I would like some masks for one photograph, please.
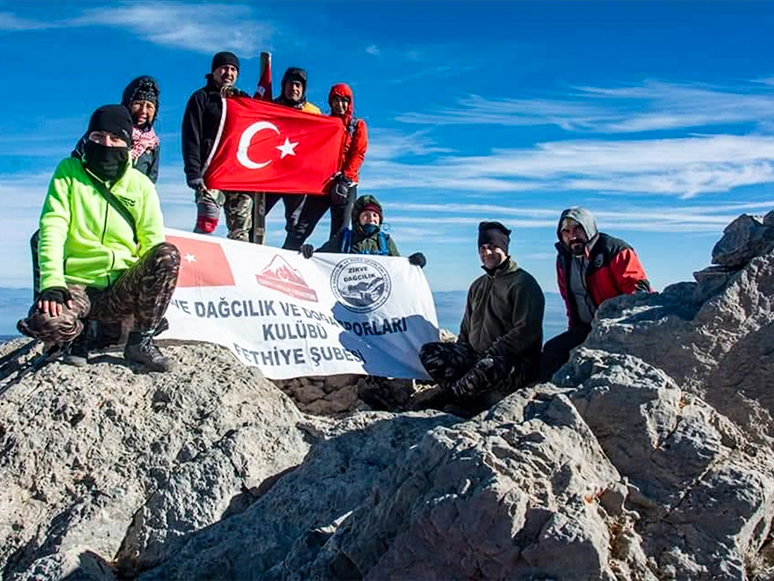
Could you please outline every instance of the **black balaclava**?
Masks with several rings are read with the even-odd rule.
[[[132,133],[133,121],[130,113],[123,105],[106,105],[99,108],[92,114],[89,124],[87,135],[95,131],[104,131],[115,135],[125,140],[127,144],[125,147],[110,147],[94,142],[87,138],[84,148],[85,160],[85,166],[103,181],[115,182],[124,174],[128,166],[129,154],[132,142]]]
[[[509,235],[512,232],[499,222],[482,222],[479,224],[478,245],[479,249],[483,244],[489,244],[501,249],[508,257]]]

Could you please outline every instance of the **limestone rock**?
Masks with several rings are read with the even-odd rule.
[[[712,254],[712,263],[718,265],[741,268],[754,257],[770,251],[774,246],[774,227],[761,218],[744,214],[735,220],[725,228],[723,236],[713,249]],[[767,216],[768,222],[772,221],[771,217]]]
[[[774,328],[774,251],[754,258],[729,281],[720,293],[701,303],[695,301],[693,295],[695,288],[685,284],[667,288],[661,295],[628,295],[606,301],[597,312],[595,323],[585,345],[590,348],[635,356],[667,373],[682,388],[702,398],[719,412],[727,416],[756,440],[771,445],[774,440],[774,390],[770,389],[771,379],[774,375]],[[554,378],[561,381],[562,368]]]
[[[774,291],[773,211],[761,220],[744,215],[728,227],[716,250],[717,265],[695,273],[696,281],[672,285],[660,293],[621,296],[604,303],[597,312],[589,338],[549,382],[520,390],[468,422],[439,412],[388,413],[364,411],[362,385],[376,385],[393,399],[423,388],[420,384],[354,376],[300,378],[272,384],[220,347],[184,344],[166,347],[178,366],[169,374],[139,374],[109,353],[82,370],[52,363],[0,397],[0,575],[6,580],[230,579],[426,579],[642,581],[670,580],[770,581],[774,576]]]
[[[289,576],[284,562],[300,552],[308,558],[324,544],[341,519],[360,505],[370,494],[374,481],[385,472],[391,471],[396,461],[431,429],[459,421],[450,416],[430,412],[400,416],[372,412],[357,414],[321,431],[316,427],[313,435],[317,441],[301,465],[280,479],[269,491],[243,512],[187,537],[184,544],[160,566],[144,574],[140,579],[276,579]]]
[[[295,425],[303,418],[292,403],[254,370],[243,366],[222,348],[206,345],[167,347],[178,368],[170,374],[136,373],[109,354],[81,369],[54,362],[10,389],[0,401],[0,569],[6,579],[26,570],[35,571],[38,562],[53,554],[62,556],[44,564],[50,579],[58,569],[64,576],[81,557],[93,552],[106,562],[118,554],[118,562],[129,568],[154,564],[184,536],[242,510],[255,500],[254,495],[274,476],[300,463],[309,450],[309,437]]]

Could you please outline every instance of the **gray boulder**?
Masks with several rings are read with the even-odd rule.
[[[754,257],[769,252],[774,246],[774,226],[770,224],[773,220],[770,213],[764,218],[745,214],[740,216],[724,229],[723,237],[717,242],[712,251],[712,263],[718,265],[736,268],[741,268]]]

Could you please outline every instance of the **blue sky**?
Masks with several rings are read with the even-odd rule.
[[[5,258],[1,286],[30,287],[28,237],[34,230],[51,172],[85,130],[90,113],[101,104],[119,101],[124,86],[140,73],[155,76],[162,90],[157,130],[163,142],[159,189],[167,226],[191,230],[196,211],[182,171],[179,128],[187,97],[203,84],[213,52],[232,49],[243,59],[238,86],[251,92],[257,81],[260,51],[272,51],[275,89],[286,66],[301,66],[309,70],[309,99],[327,111],[327,89],[336,82],[347,82],[354,88],[357,114],[369,124],[370,145],[361,176],[360,192],[376,195],[385,205],[385,221],[404,256],[421,249],[429,259],[425,272],[434,290],[463,290],[480,273],[475,241],[478,221],[496,219],[513,228],[511,253],[548,291],[557,291],[554,270],[555,223],[562,208],[583,204],[595,214],[601,230],[625,239],[636,248],[656,289],[684,279],[709,263],[711,248],[728,222],[743,212],[763,214],[774,207],[774,87],[774,4],[766,2],[486,2],[204,3],[159,1],[150,3],[0,2],[0,39],[5,66],[0,127],[0,196],[3,206],[1,240]],[[279,245],[284,236],[280,205],[269,217],[269,244]],[[328,228],[326,218],[310,241],[323,244]]]

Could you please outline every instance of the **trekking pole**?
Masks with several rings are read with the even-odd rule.
[[[252,224],[250,236],[251,241],[256,244],[264,244],[265,239],[266,209],[266,197],[265,192],[255,192],[253,198]],[[271,73],[271,54],[268,52],[261,52],[260,59],[260,71],[258,83],[254,98],[270,102],[272,101]]]

